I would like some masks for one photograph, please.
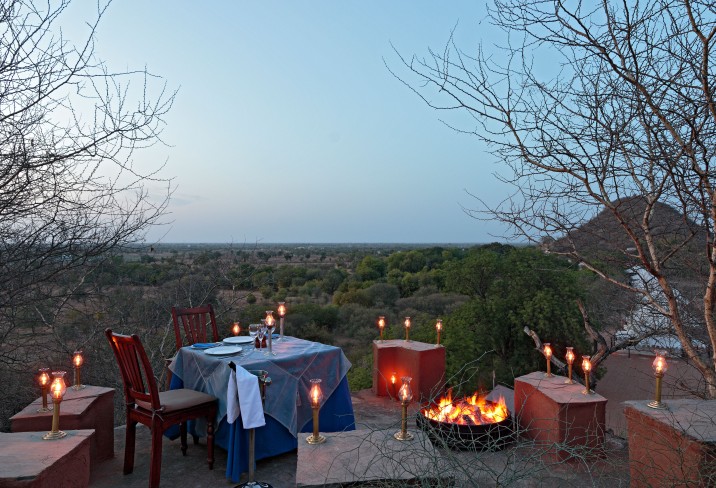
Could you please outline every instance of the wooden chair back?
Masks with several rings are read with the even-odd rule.
[[[133,405],[138,401],[150,404],[153,410],[159,410],[161,406],[155,378],[148,357],[139,337],[135,334],[130,336],[117,334],[107,328],[105,332],[117,361],[123,381],[126,405]]]
[[[201,306],[190,308],[183,308],[173,307],[171,310],[174,327],[177,351],[184,346],[212,341],[219,342],[219,336],[214,311],[211,304],[206,304]],[[209,326],[211,329],[211,339],[209,339]]]

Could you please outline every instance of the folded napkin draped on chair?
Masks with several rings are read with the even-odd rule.
[[[232,425],[241,414],[244,429],[250,429],[260,427],[266,425],[257,377],[249,372],[237,364],[235,373],[232,369],[227,392],[227,420]]]

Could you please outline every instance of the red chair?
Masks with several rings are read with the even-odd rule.
[[[208,328],[211,327],[212,336],[211,341],[216,342],[220,341],[213,308],[211,304],[190,308],[181,308],[173,307],[171,310],[174,327],[177,352],[181,347],[199,343],[209,342],[208,335]]]
[[[151,429],[151,455],[149,488],[157,488],[160,483],[163,432],[170,426],[180,424],[182,454],[186,456],[187,446],[187,421],[203,417],[207,418],[207,443],[209,468],[213,469],[214,422],[217,411],[217,398],[207,394],[188,389],[179,389],[158,393],[155,377],[140,338],[136,335],[127,336],[113,333],[111,329],[106,329],[105,333],[118,363],[124,386],[126,409],[126,435],[124,469],[124,475],[133,472],[134,463],[136,423],[141,423]]]

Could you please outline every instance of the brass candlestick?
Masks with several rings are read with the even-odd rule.
[[[410,317],[406,317],[404,321],[405,335],[405,340],[406,342],[410,340],[409,337],[409,332],[411,324],[411,320]]]
[[[383,316],[379,316],[378,323],[378,325],[380,333],[380,342],[383,342],[383,333],[385,325],[385,317]]]
[[[568,365],[568,379],[564,382],[568,384],[573,384],[575,383],[572,377],[573,368],[573,364],[575,357],[573,350],[573,347],[566,347],[567,351],[565,357],[566,361]]]
[[[398,396],[401,402],[401,431],[394,433],[394,438],[401,441],[408,441],[413,439],[413,435],[409,432],[407,432],[407,412],[408,406],[413,397],[412,391],[410,387],[410,382],[412,378],[407,376],[402,378],[402,385],[399,391]]]
[[[585,384],[585,389],[581,392],[584,394],[595,394],[590,388],[590,375],[591,367],[590,356],[583,356],[582,364],[582,368],[584,372]]]
[[[55,440],[63,438],[67,435],[65,432],[59,430],[59,426],[60,404],[66,391],[66,387],[64,380],[65,371],[52,372],[54,378],[50,387],[53,404],[53,413],[51,431],[42,436],[44,440]]]
[[[668,366],[665,358],[666,352],[665,350],[656,350],[656,357],[652,365],[655,374],[656,380],[655,397],[653,401],[647,403],[647,406],[654,409],[667,409],[667,405],[661,402],[662,386],[662,380],[664,375],[668,368]]]
[[[39,371],[38,381],[40,384],[41,389],[41,393],[42,407],[37,410],[38,413],[47,412],[51,411],[53,409],[48,408],[47,395],[48,387],[50,383],[51,378],[49,373],[51,369],[47,368],[40,368]]]
[[[547,369],[545,376],[547,377],[551,377],[553,376],[551,372],[551,361],[552,351],[550,343],[544,343],[543,350],[544,355],[546,359],[546,371]]]
[[[83,364],[84,360],[82,355],[82,351],[75,351],[73,357],[75,380],[74,384],[72,388],[75,390],[85,389],[85,385],[81,385],[81,367]]]
[[[323,399],[323,394],[320,387],[321,379],[310,379],[311,385],[309,393],[312,410],[313,424],[313,431],[311,435],[306,438],[306,442],[310,444],[320,444],[325,442],[326,438],[319,433],[319,413],[320,405]]]
[[[443,324],[441,319],[437,319],[436,326],[437,336],[437,340],[436,345],[440,346],[440,336]]]

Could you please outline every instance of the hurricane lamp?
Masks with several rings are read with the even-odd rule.
[[[286,302],[279,302],[278,305],[277,312],[279,316],[279,320],[280,324],[279,327],[280,331],[280,335],[279,340],[283,340],[284,334],[284,320],[287,310],[285,303]]]
[[[406,317],[404,321],[405,335],[405,340],[407,341],[411,340],[409,338],[409,333],[411,325],[411,320],[409,316],[407,317]]]
[[[668,352],[664,350],[656,350],[655,353],[656,356],[652,364],[656,380],[655,396],[653,401],[649,402],[646,406],[656,409],[666,409],[667,405],[661,402],[662,386],[662,380],[665,373],[668,369],[668,365],[665,357]]]
[[[592,367],[590,359],[590,356],[583,356],[582,363],[582,368],[584,372],[585,384],[585,388],[582,393],[585,394],[595,394],[590,388],[590,374]]]
[[[273,315],[273,311],[266,311],[266,315],[265,322],[267,328],[268,342],[268,355],[275,355],[272,350],[272,342],[273,330],[275,326],[276,321]]]
[[[436,345],[440,345],[440,336],[443,325],[441,319],[437,319],[436,325],[435,326],[437,334],[437,341]]]
[[[233,336],[237,336],[240,334],[241,330],[240,323],[239,321],[235,321],[232,326],[232,329],[231,329]]]
[[[51,431],[42,436],[44,440],[54,440],[64,438],[67,434],[64,432],[59,430],[59,426],[60,404],[67,389],[64,379],[66,372],[63,371],[52,372],[53,379],[50,388],[51,395],[53,403],[53,414]]]
[[[41,391],[42,407],[37,410],[38,413],[43,412],[48,412],[53,409],[49,408],[48,409],[47,394],[50,383],[51,377],[49,368],[39,368],[38,382],[40,385]]]
[[[413,393],[410,385],[411,377],[406,376],[401,378],[402,384],[398,393],[398,397],[401,402],[401,431],[394,433],[394,438],[401,441],[408,441],[413,439],[413,435],[407,431],[407,409],[409,404],[413,398]]]
[[[326,441],[326,438],[319,433],[319,410],[324,397],[321,388],[321,379],[310,379],[311,384],[309,392],[309,396],[313,417],[313,431],[311,435],[306,438],[306,442],[310,444],[320,444]]]
[[[380,340],[382,343],[383,339],[383,335],[385,324],[385,317],[383,316],[379,316],[378,321],[377,323],[379,328],[380,334]]]
[[[573,347],[566,347],[566,352],[565,359],[567,363],[568,367],[568,379],[564,382],[568,384],[573,384],[575,383],[572,377],[573,366],[575,355],[573,351]]]
[[[545,376],[547,377],[551,377],[553,376],[551,372],[551,358],[553,353],[552,351],[551,344],[549,343],[544,343],[543,348],[543,353],[546,359],[546,371]]]
[[[71,387],[75,390],[85,389],[85,385],[81,384],[81,368],[84,362],[82,351],[78,351],[73,352],[73,357],[72,361],[74,366],[74,385]]]

